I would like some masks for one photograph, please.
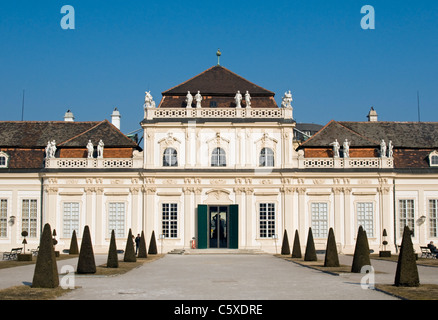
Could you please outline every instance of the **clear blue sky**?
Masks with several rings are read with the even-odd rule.
[[[55,0],[27,1],[17,0],[0,2],[0,120],[21,120],[22,93],[25,89],[24,120],[62,120],[66,109],[72,109],[77,121],[107,120],[115,106],[122,114],[122,131],[126,133],[138,129],[143,116],[144,91],[150,90],[156,102],[160,101],[162,92],[192,77],[216,64],[216,49],[222,50],[221,65],[265,88],[275,92],[278,104],[286,90],[291,90],[294,98],[294,116],[297,122],[309,122],[325,124],[332,119],[339,120],[364,121],[371,105],[378,111],[380,121],[418,121],[417,92],[420,91],[421,121],[438,121],[438,0],[403,1],[351,0],[329,1],[310,0],[264,1],[172,1]],[[62,5],[72,5],[75,10],[75,30],[63,30],[59,24],[64,15],[60,12]],[[363,30],[360,25],[363,15],[360,10],[363,5],[372,5],[375,10],[375,30]]]

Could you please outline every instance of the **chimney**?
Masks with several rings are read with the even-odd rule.
[[[378,116],[376,111],[375,111],[373,107],[371,107],[371,108],[368,115],[367,116],[369,122],[377,122],[378,120]]]
[[[112,124],[120,130],[120,120],[121,116],[119,111],[118,111],[117,107],[116,107],[113,112],[111,116],[111,120]]]
[[[67,122],[74,122],[74,118],[73,113],[69,110],[68,109],[64,116],[64,121]]]

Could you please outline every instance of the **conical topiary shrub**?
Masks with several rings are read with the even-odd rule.
[[[94,253],[91,238],[89,227],[85,225],[84,229],[81,245],[78,261],[77,269],[77,273],[81,274],[96,273],[96,267]]]
[[[147,258],[147,254],[146,243],[144,235],[144,233],[142,230],[141,234],[140,243],[138,251],[138,258]]]
[[[351,272],[356,273],[360,273],[363,266],[371,265],[369,253],[369,247],[367,238],[366,234],[361,225],[358,230],[355,248],[352,265]]]
[[[317,261],[317,257],[315,247],[313,238],[313,234],[311,228],[309,228],[309,229],[306,248],[305,252],[304,261]]]
[[[290,249],[288,237],[287,230],[285,230],[284,233],[282,245],[281,250],[281,255],[289,255],[290,253]]]
[[[324,267],[338,267],[340,266],[339,261],[336,243],[334,232],[332,228],[330,228],[329,231],[327,243],[325,256]]]
[[[152,233],[151,238],[149,246],[148,254],[156,254],[158,253],[157,248],[156,240],[155,238],[155,234],[153,230]]]
[[[79,254],[79,249],[77,239],[76,231],[74,229],[73,232],[70,245],[69,252],[70,255],[75,255]]]
[[[130,228],[129,231],[125,249],[124,256],[124,262],[136,262],[136,256],[134,246],[132,233]]]
[[[299,237],[298,230],[296,230],[294,240],[292,253],[291,258],[302,258],[301,247]]]
[[[32,286],[34,288],[55,288],[59,286],[59,278],[54,248],[53,245],[51,229],[49,224],[45,224],[40,240],[38,255],[36,262],[33,279]]]
[[[115,234],[114,230],[112,230],[111,235],[110,245],[109,248],[107,260],[107,268],[117,268],[119,267],[118,258],[117,248],[116,245]]]
[[[395,281],[395,286],[416,287],[420,286],[419,276],[416,262],[416,258],[411,238],[411,232],[408,226],[405,226],[398,261],[396,272]]]

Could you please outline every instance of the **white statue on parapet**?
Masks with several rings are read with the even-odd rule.
[[[145,102],[144,104],[145,108],[151,108],[155,107],[155,103],[151,94],[150,95],[150,91],[146,91],[148,92],[145,92]]]
[[[45,149],[46,154],[46,158],[55,158],[55,154],[57,149],[55,140],[51,140],[53,141],[48,141],[48,143]]]
[[[349,148],[350,144],[346,138],[343,144],[343,154],[344,158],[349,158]]]
[[[383,158],[387,157],[386,156],[386,149],[387,147],[385,142],[382,138],[380,145],[380,156]]]
[[[201,108],[202,96],[200,93],[200,92],[199,90],[195,96],[196,106],[196,108]]]
[[[242,95],[241,95],[240,91],[237,91],[237,92],[234,98],[235,99],[236,107],[237,108],[241,108]]]
[[[391,158],[393,157],[393,145],[391,140],[390,139],[388,146],[388,157]]]
[[[340,145],[338,141],[337,142],[337,138],[335,141],[330,144],[331,145],[333,146],[333,150],[334,158],[339,158],[339,153]]]
[[[98,158],[103,158],[104,144],[102,140],[100,140],[98,144],[97,151],[98,154],[97,155]]]
[[[187,108],[192,108],[193,97],[190,92],[189,90],[186,96],[186,100],[185,101],[187,105]]]
[[[90,139],[89,141],[86,147],[87,147],[88,155],[87,157],[89,158],[93,158],[93,155],[94,147]]]
[[[248,91],[246,91],[245,96],[246,107],[249,108],[251,107],[251,97]]]
[[[285,92],[284,97],[283,95],[281,106],[284,108],[292,108],[291,104],[293,100],[292,95],[290,90],[287,92]]]

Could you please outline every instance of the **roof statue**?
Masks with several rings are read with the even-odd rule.
[[[151,94],[150,95],[150,91],[146,91],[148,92],[145,92],[145,105],[144,103],[145,108],[148,108],[155,107],[155,103]]]
[[[388,146],[388,157],[391,158],[393,157],[393,145],[391,140],[390,139]]]
[[[343,154],[344,158],[349,158],[349,148],[350,144],[348,140],[346,138],[343,144]]]
[[[86,145],[88,152],[88,156],[86,157],[90,158],[93,158],[93,154],[94,148],[92,143],[91,140],[89,140],[87,146]]]
[[[293,100],[292,95],[290,90],[287,92],[285,92],[284,97],[283,95],[281,106],[285,108],[292,108],[291,104]]]
[[[331,146],[332,144],[333,148],[334,158],[339,158],[339,153],[340,145],[338,141],[337,142],[337,138],[335,141],[330,144]]]
[[[192,108],[193,97],[190,92],[191,91],[188,91],[186,96],[186,100],[187,108]]]
[[[248,91],[246,91],[245,96],[246,107],[249,108],[251,107],[251,97]]]
[[[195,94],[196,108],[201,108],[202,97],[199,90],[198,91],[196,95]]]
[[[236,107],[237,108],[241,108],[242,95],[241,94],[239,90],[238,90],[234,98],[235,99]]]
[[[97,157],[99,158],[103,158],[103,156],[104,144],[102,140],[100,140],[98,144],[97,151],[98,153]]]
[[[55,140],[51,140],[53,141],[48,141],[48,143],[45,149],[46,154],[46,158],[55,158],[55,153],[57,149]]]
[[[380,145],[380,153],[381,157],[384,157],[382,158],[386,157],[386,151],[387,147],[385,142],[384,139],[382,139]]]

